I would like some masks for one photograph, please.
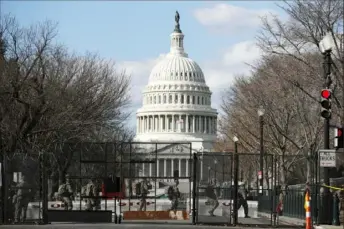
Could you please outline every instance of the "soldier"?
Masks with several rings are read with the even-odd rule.
[[[215,216],[214,213],[214,212],[219,205],[218,199],[216,194],[215,191],[216,180],[215,179],[211,179],[213,180],[210,180],[206,188],[205,193],[208,198],[207,203],[208,203],[213,206],[212,209],[210,209],[208,213],[211,215],[209,216]]]
[[[239,186],[238,193],[238,209],[236,210],[239,210],[242,205],[244,209],[245,218],[249,218],[248,213],[248,206],[246,198],[247,194],[246,187],[245,189],[245,184],[243,184]]]
[[[141,183],[140,188],[139,186],[140,190],[141,200],[139,211],[146,211],[146,207],[147,203],[146,204],[147,195],[149,194],[149,190],[148,189],[149,183],[147,179],[145,177]]]
[[[91,179],[85,188],[85,195],[87,196],[86,201],[86,210],[90,211],[94,210],[98,210],[100,206],[99,201],[99,197],[98,199],[99,194],[95,179]]]
[[[65,183],[60,185],[59,189],[58,190],[58,195],[64,204],[64,210],[72,210],[73,208],[72,197],[73,199],[73,190],[72,190],[69,178],[69,177],[68,173],[65,178]]]
[[[22,180],[18,183],[16,187],[17,191],[14,198],[13,197],[13,202],[15,205],[15,223],[24,222],[26,219],[26,215],[28,204],[29,203],[31,198],[32,198],[32,190],[29,185],[27,181],[25,176],[22,176]]]
[[[170,211],[174,210],[175,212],[177,209],[180,196],[179,188],[178,187],[179,183],[178,179],[175,179],[175,184],[169,187],[168,190],[168,197],[171,202],[171,206]]]

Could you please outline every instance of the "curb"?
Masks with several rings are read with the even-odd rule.
[[[304,224],[305,222],[305,221],[301,219],[295,218],[284,216],[280,216],[279,218],[279,222],[280,222],[287,225],[292,225],[299,226]],[[271,214],[258,212],[258,216],[268,218],[272,217],[271,216]],[[316,228],[319,229],[326,229],[324,228]]]

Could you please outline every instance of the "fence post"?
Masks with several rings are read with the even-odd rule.
[[[335,190],[334,192],[333,197],[333,214],[332,225],[338,226],[340,225],[339,220],[339,201],[338,194]]]
[[[193,192],[192,199],[192,224],[195,225],[196,223],[196,201],[197,195],[196,197],[197,189],[197,183],[196,185],[197,179],[197,156],[195,152],[193,155],[193,175],[192,173],[193,179],[193,187],[192,194]]]

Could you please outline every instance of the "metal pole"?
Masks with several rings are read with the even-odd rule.
[[[193,194],[192,207],[192,224],[195,225],[196,223],[196,198],[199,198],[196,196],[197,190],[197,175],[197,156],[195,152],[193,155],[193,171],[192,175],[193,177],[192,182],[193,180],[193,186],[192,190]]]
[[[234,197],[233,204],[234,202],[233,208],[234,220],[233,224],[236,225],[237,225],[238,221],[238,183],[239,159],[238,153],[237,142],[234,143],[235,148],[234,161]]]
[[[330,84],[329,77],[331,73],[331,52],[330,50],[325,52],[324,57],[324,72],[325,84],[326,88],[329,88]],[[321,207],[323,208],[323,217],[322,217],[324,222],[329,224],[330,222],[330,218],[329,211],[330,213],[329,204],[329,200],[330,202],[329,195],[329,189],[325,187],[324,189],[323,198],[324,198],[323,202],[325,206]],[[330,119],[324,119],[324,149],[330,149],[330,144],[329,139],[330,135],[329,131],[330,127]],[[329,185],[329,168],[324,167],[324,172],[324,181],[323,181],[325,185]]]
[[[263,194],[263,190],[264,174],[264,147],[263,138],[264,130],[263,126],[264,124],[263,115],[261,115],[260,117],[259,115],[260,131],[260,169],[261,175],[259,191],[260,194]]]

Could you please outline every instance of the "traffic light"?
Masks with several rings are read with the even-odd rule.
[[[334,142],[334,146],[336,149],[340,148],[344,148],[344,141],[343,128],[335,128],[335,135]]]
[[[330,89],[323,89],[321,92],[321,105],[322,107],[321,116],[326,119],[330,119],[331,117],[331,95],[332,93]]]

